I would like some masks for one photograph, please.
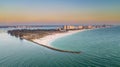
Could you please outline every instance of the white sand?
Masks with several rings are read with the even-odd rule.
[[[57,39],[62,37],[67,36],[80,32],[85,31],[83,30],[73,30],[75,31],[70,31],[62,33],[57,33],[50,35],[44,37],[39,39],[34,39],[33,41],[37,43],[51,47],[52,47],[51,43]]]

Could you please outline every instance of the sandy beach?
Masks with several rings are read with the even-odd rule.
[[[50,35],[44,37],[39,39],[34,39],[31,41],[38,43],[49,47],[53,47],[51,44],[52,42],[59,38],[60,38],[74,34],[80,32],[85,31],[83,30],[72,30],[74,31],[70,31],[62,33],[57,33]]]

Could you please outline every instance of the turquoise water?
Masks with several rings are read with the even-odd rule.
[[[118,25],[118,27],[108,28],[98,29],[92,30],[88,30],[83,32],[77,33],[73,35],[65,37],[58,39],[52,43],[53,46],[57,48],[68,50],[82,51],[81,52],[80,54],[65,53],[52,50],[49,49],[38,45],[31,42],[25,40],[21,40],[18,38],[11,36],[4,31],[0,32],[0,67],[120,67],[120,30],[119,32],[120,28]]]

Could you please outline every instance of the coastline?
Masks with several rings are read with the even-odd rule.
[[[59,49],[54,46],[53,47],[51,43],[55,41],[57,39],[67,36],[80,32],[87,30],[93,30],[94,29],[107,28],[112,26],[106,26],[104,25],[100,26],[102,25],[90,26],[78,26],[64,25],[63,28],[51,29],[37,29],[33,30],[29,29],[21,29],[9,30],[7,31],[9,35],[10,34],[12,36],[18,37],[22,40],[23,39],[30,41],[37,44],[41,46],[43,46],[52,50],[60,51],[61,52],[76,53],[81,53],[77,51],[75,51],[63,50]],[[70,31],[65,31],[65,30],[69,30]]]
[[[32,42],[37,44],[56,51],[59,51],[59,52],[76,53],[76,54],[82,53],[80,51],[61,50],[61,49],[56,48],[50,44],[57,39],[67,36],[68,36],[79,32],[86,31],[83,29],[83,30],[73,30],[73,31],[64,32],[64,33],[56,33],[51,35],[48,35],[42,38],[39,38],[39,39],[32,39],[32,40],[28,40],[29,41],[33,42]],[[27,40],[27,39],[26,40]]]
[[[37,39],[33,39],[31,40],[40,44],[43,44],[50,47],[55,47],[50,44],[55,41],[57,39],[67,36],[80,32],[85,31],[83,30],[72,30],[74,31],[70,31],[62,33],[57,33],[50,35],[48,35],[42,38]]]

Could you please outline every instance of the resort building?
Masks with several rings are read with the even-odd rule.
[[[66,25],[62,28],[65,30],[72,30],[76,29],[76,27],[71,25]]]
[[[88,29],[92,29],[97,27],[96,26],[90,25],[89,24]]]
[[[63,26],[63,29],[66,30],[72,30],[83,29],[85,27],[83,26],[78,26],[70,25],[67,25]]]
[[[110,24],[109,26],[103,25],[88,25],[84,26],[80,25],[82,26],[69,25],[65,25],[61,28],[58,28],[58,30],[62,31],[73,30],[86,29],[90,29],[99,28],[110,27]]]
[[[78,29],[84,29],[84,26],[78,26]]]

